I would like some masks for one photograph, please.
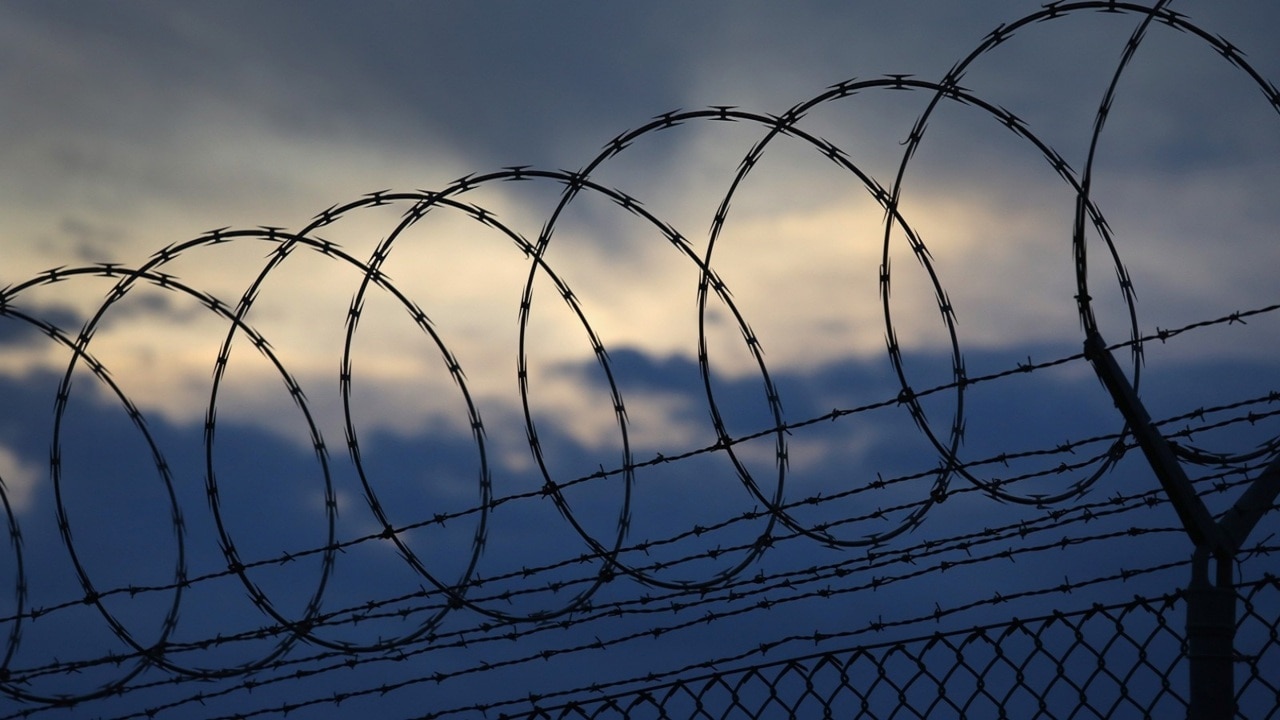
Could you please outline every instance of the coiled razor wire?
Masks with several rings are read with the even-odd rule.
[[[16,609],[0,663],[0,692],[29,703],[69,704],[115,693],[149,667],[200,680],[242,675],[275,662],[300,641],[344,653],[379,653],[429,637],[449,613],[462,608],[499,622],[539,622],[563,617],[588,607],[602,584],[621,574],[650,587],[689,592],[706,591],[735,581],[770,548],[777,528],[837,549],[876,547],[920,525],[958,477],[995,500],[1043,507],[1073,500],[1099,481],[1131,447],[1123,430],[1056,493],[1016,493],[1007,479],[980,476],[962,455],[967,375],[953,307],[924,241],[900,208],[907,167],[922,142],[930,115],[944,102],[959,103],[985,114],[1032,147],[1073,191],[1077,207],[1071,235],[1077,288],[1076,307],[1085,333],[1098,329],[1087,281],[1086,231],[1090,226],[1107,248],[1127,311],[1134,387],[1138,385],[1143,343],[1131,281],[1109,227],[1090,195],[1095,154],[1120,78],[1154,23],[1197,37],[1255,83],[1272,106],[1280,112],[1280,95],[1227,40],[1206,32],[1160,1],[1153,5],[1098,0],[1051,3],[1013,23],[997,27],[937,83],[903,75],[842,82],[776,116],[725,106],[666,113],[613,139],[579,172],[520,167],[463,177],[438,192],[380,192],[325,210],[297,233],[275,228],[214,231],[162,249],[137,268],[108,263],[51,270],[0,291],[0,315],[34,327],[72,355],[55,395],[50,467],[59,531],[85,598],[134,657],[114,679],[94,689],[59,695],[35,693],[8,680],[28,605],[19,517],[0,483],[15,564]],[[806,524],[794,515],[786,492],[788,448],[782,398],[766,364],[761,343],[714,266],[713,255],[738,189],[778,136],[802,141],[855,178],[886,213],[879,282],[887,350],[899,385],[897,398],[940,458],[927,499],[910,506],[891,529],[842,537],[831,530],[842,523]],[[603,197],[655,230],[675,252],[698,268],[698,366],[717,443],[706,450],[723,453],[750,498],[761,506],[759,542],[748,544],[737,561],[698,580],[669,580],[659,575],[660,565],[639,565],[625,559],[637,460],[633,455],[626,405],[608,351],[569,284],[545,260],[560,216],[584,193]],[[401,238],[427,215],[442,210],[455,211],[505,236],[529,262],[518,310],[517,379],[528,447],[543,481],[542,492],[602,566],[600,572],[555,607],[523,614],[467,594],[476,583],[495,498],[484,423],[459,362],[425,311],[381,271]],[[216,357],[204,426],[205,490],[224,560],[264,616],[282,629],[268,653],[231,667],[196,667],[167,653],[189,578],[185,523],[169,465],[143,414],[91,351],[92,340],[110,309],[140,285],[189,296],[228,325]],[[390,294],[433,345],[463,401],[478,459],[475,527],[466,561],[457,578],[442,578],[410,547],[391,520],[365,467],[352,410],[353,346],[366,300],[374,289]],[[336,561],[336,499],[328,449],[303,388],[247,317],[270,275],[301,250],[353,267],[362,277],[347,314],[339,380],[346,445],[374,519],[412,570],[444,600],[407,633],[363,642],[336,641],[319,635],[321,604]],[[217,410],[234,340],[242,335],[275,369],[303,419],[324,479],[327,534],[315,587],[301,615],[290,618],[246,572],[256,561],[244,558],[224,518],[214,451],[218,435]],[[146,443],[166,493],[177,550],[169,606],[154,639],[140,639],[101,602],[104,595],[80,559],[63,496],[61,446],[72,377],[83,366],[112,393]],[[1096,114],[1087,159],[1081,175],[1012,112],[972,94],[960,84],[972,63],[1029,25],[1095,9],[1139,17]],[[530,403],[527,346],[535,280],[547,279],[576,319],[607,383],[622,449],[615,470],[599,472],[598,477],[622,476],[622,495],[615,530],[599,538],[583,524],[563,491],[570,483],[550,470]],[[646,135],[686,123],[703,121],[755,124],[765,133],[744,157],[714,215],[706,251],[700,255],[677,229],[647,210],[638,198],[593,180],[598,170]],[[902,229],[911,251],[926,272],[949,344],[955,409],[944,432],[927,417],[906,370],[890,303],[890,251],[895,228]],[[803,129],[802,120],[816,107],[878,90],[924,91],[933,97],[911,129],[894,182],[887,187],[862,170],[840,147]],[[733,318],[760,375],[772,425],[775,473],[767,481],[753,473],[739,455],[714,389],[707,338],[707,308],[713,294]],[[195,248],[259,240],[274,246],[265,265],[233,305],[165,273],[167,265]],[[561,198],[532,242],[486,209],[462,200],[472,190],[510,181],[562,184]],[[117,284],[77,334],[20,308],[24,292],[86,277],[113,278]],[[384,205],[408,206],[400,221],[363,262],[319,235],[334,221]],[[1276,439],[1240,454],[1217,453],[1184,442],[1175,446],[1184,459],[1214,466],[1249,463],[1277,454]]]

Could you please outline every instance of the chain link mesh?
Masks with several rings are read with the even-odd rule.
[[[618,694],[582,698],[550,707],[531,707],[527,711],[503,714],[502,718],[589,719],[622,716],[639,720],[757,718],[917,718],[940,717],[1052,718],[1182,717],[1188,709],[1186,642],[1184,632],[1185,603],[1181,592],[1159,597],[1136,597],[1129,601],[986,626],[828,652],[795,659],[718,672]],[[1238,587],[1237,668],[1238,717],[1269,718],[1280,716],[1280,578],[1268,574],[1261,580]]]

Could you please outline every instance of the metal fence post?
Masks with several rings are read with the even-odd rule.
[[[1186,632],[1189,667],[1190,700],[1188,710],[1188,720],[1217,720],[1233,717],[1236,710],[1234,672],[1234,640],[1236,625],[1236,595],[1231,576],[1231,558],[1217,558],[1217,581],[1209,579],[1209,567],[1213,557],[1207,549],[1198,547],[1193,558],[1192,579],[1186,591]]]
[[[1236,614],[1236,596],[1231,572],[1234,556],[1259,520],[1270,510],[1280,493],[1280,459],[1272,460],[1221,518],[1216,521],[1182,469],[1175,451],[1155,426],[1137,394],[1096,329],[1089,330],[1083,351],[1118,408],[1195,546],[1192,579],[1186,591],[1187,611],[1186,627],[1190,693],[1188,720],[1218,720],[1234,716],[1236,708],[1233,667]],[[1211,580],[1209,570],[1212,562],[1216,562],[1216,576]]]

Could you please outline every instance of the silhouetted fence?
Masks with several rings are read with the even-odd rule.
[[[725,106],[667,113],[615,138],[579,172],[518,167],[464,177],[438,192],[379,192],[325,210],[303,229],[219,229],[163,248],[138,266],[99,263],[53,269],[0,289],[0,316],[23,344],[71,359],[7,379],[2,431],[48,455],[48,476],[25,508],[0,484],[9,540],[0,573],[0,720],[92,714],[104,718],[402,715],[553,718],[1008,717],[1192,716],[1270,718],[1280,714],[1280,590],[1271,561],[1280,477],[1279,392],[1254,388],[1152,417],[1137,390],[1145,349],[1273,321],[1280,307],[1270,295],[1226,314],[1206,310],[1181,327],[1142,328],[1118,242],[1091,192],[1094,155],[1122,75],[1152,27],[1179,31],[1213,49],[1280,111],[1280,94],[1232,44],[1158,3],[1055,2],[994,31],[937,82],[900,75],[841,82],[778,116]],[[937,106],[960,105],[1009,135],[1066,186],[1076,208],[1070,237],[1080,335],[1031,357],[971,372],[941,271],[900,205],[903,175]],[[878,282],[887,368],[839,367],[839,402],[822,396],[790,404],[741,303],[711,258],[739,188],[777,138],[797,142],[848,176],[885,217]],[[1018,115],[969,91],[962,82],[973,61],[1033,25],[1095,10],[1131,19],[1134,28],[1097,110],[1087,157],[1078,172]],[[689,271],[697,314],[686,355],[661,361],[625,344],[613,347],[551,247],[569,205],[594,199],[654,236]],[[414,295],[438,289],[389,270],[426,220],[448,214],[500,244],[522,271],[502,328],[516,341],[503,366],[506,400],[468,374],[469,325],[450,335]],[[598,180],[599,169],[649,135],[696,123],[760,130],[714,213],[708,241],[699,246],[632,195]],[[151,311],[183,331],[203,317],[217,332],[200,380],[166,378],[197,387],[198,420],[167,418],[151,383],[170,369],[161,361],[121,380],[106,335]],[[805,117],[822,106],[882,91],[918,92],[929,104],[908,131],[896,180],[882,184],[834,143],[804,129]],[[301,258],[354,281],[338,312],[338,358],[294,365],[267,332],[269,283]],[[359,403],[364,359],[395,381],[372,404],[406,395],[403,368],[359,349],[371,315],[389,308],[444,380],[424,393],[428,430],[362,431]],[[989,400],[983,411],[1008,425],[995,449],[972,444],[973,396],[995,386],[1016,397],[1022,380],[1070,370],[1046,383],[1056,400],[1096,392],[1102,412],[1082,402],[1088,437],[1011,441],[1030,421]],[[943,349],[901,341],[890,297],[892,247],[904,238]],[[533,240],[473,199],[509,187],[552,186],[560,200]],[[1096,320],[1085,246],[1091,233],[1116,277],[1125,340],[1107,344]],[[229,295],[178,277],[215,253],[252,246],[253,273]],[[530,361],[539,327],[534,295],[559,312],[581,346],[575,360]],[[228,405],[263,403],[269,384],[295,427],[228,420]],[[398,214],[365,255],[332,238],[389,207]],[[103,283],[84,314],[36,300],[80,283]],[[641,442],[636,415],[666,402],[683,424]],[[714,332],[731,338],[749,380],[716,370]],[[575,390],[598,396],[581,409],[540,388],[569,378]],[[470,318],[474,294],[441,302]],[[1247,448],[1225,452],[1202,440],[1226,436]],[[238,395],[228,389],[245,376],[257,383]],[[332,395],[315,401],[324,372]],[[943,373],[912,373],[926,359]],[[684,370],[687,385],[661,384]],[[872,390],[843,393],[856,380]]]
[[[484,708],[505,720],[626,717],[631,719],[828,718],[980,717],[985,718],[1184,717],[1188,702],[1184,597],[1176,592],[1160,597],[1137,597],[1128,601],[966,629],[850,648],[693,676],[625,692],[601,692],[530,702],[528,708]],[[1263,719],[1280,715],[1280,579],[1271,574],[1260,580],[1237,585],[1244,610],[1236,633],[1242,641],[1233,662],[1239,667],[1236,698],[1242,717]]]

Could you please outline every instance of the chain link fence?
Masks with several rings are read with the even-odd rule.
[[[1186,638],[1183,628],[1186,606],[1181,592],[1158,597],[1136,597],[1128,601],[961,630],[944,632],[711,673],[622,693],[588,697],[501,715],[508,720],[624,717],[646,720],[753,718],[916,718],[939,717],[1050,718],[1184,717],[1188,707]],[[1280,718],[1280,579],[1268,573],[1260,580],[1239,585],[1236,668],[1238,718]]]

